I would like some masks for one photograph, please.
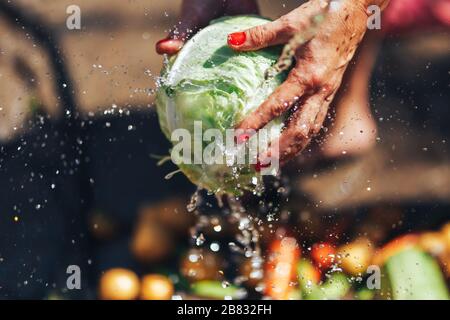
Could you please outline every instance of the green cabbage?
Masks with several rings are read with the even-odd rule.
[[[277,62],[282,48],[274,47],[254,52],[236,53],[227,46],[227,34],[266,23],[266,19],[256,16],[238,16],[219,19],[214,21],[188,41],[176,57],[172,57],[166,64],[161,74],[156,97],[157,111],[161,128],[169,140],[174,129],[184,128],[193,133],[195,121],[202,121],[202,129],[216,128],[222,132],[237,125],[245,116],[255,109],[284,81],[287,74],[283,73],[265,81],[265,71]],[[181,171],[195,184],[212,192],[239,194],[244,190],[255,190],[261,178],[250,165],[236,165],[229,167],[225,164],[208,165],[204,164],[179,164]],[[283,125],[280,118],[267,125],[280,131]],[[203,144],[204,148],[210,142]]]

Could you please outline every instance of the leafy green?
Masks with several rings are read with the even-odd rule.
[[[238,16],[219,19],[214,21],[188,41],[176,57],[171,58],[162,72],[159,88],[157,92],[156,105],[161,129],[169,140],[174,130],[182,128],[194,133],[194,121],[202,121],[202,131],[212,128],[220,130],[225,138],[225,130],[234,127],[248,114],[255,109],[284,81],[286,74],[282,73],[271,79],[265,81],[265,73],[277,60],[281,52],[278,46],[254,52],[236,52],[227,47],[227,34],[266,23],[266,19],[256,16]],[[244,165],[227,166],[227,163],[210,165],[204,163],[200,164],[179,164],[180,169],[195,184],[212,192],[240,194],[242,190],[255,188],[255,176],[260,182],[260,178],[248,163]],[[276,127],[279,133],[283,125],[280,118],[267,125]],[[203,142],[203,148],[211,142]]]

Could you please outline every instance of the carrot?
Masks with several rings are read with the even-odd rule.
[[[291,237],[286,237],[282,239],[274,241],[270,247],[268,259],[265,270],[265,294],[272,299],[280,300],[284,300],[288,299],[291,288],[291,281],[295,279],[296,275],[296,266],[300,256],[300,250],[296,239]]]

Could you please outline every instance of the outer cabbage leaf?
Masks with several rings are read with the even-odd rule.
[[[266,23],[266,19],[256,16],[238,16],[219,19],[214,21],[188,41],[177,56],[171,58],[162,71],[156,98],[157,111],[161,128],[169,140],[174,129],[185,128],[194,134],[194,121],[201,121],[203,131],[210,128],[220,129],[225,135],[225,130],[234,127],[248,114],[255,109],[284,81],[286,74],[282,73],[271,79],[265,80],[265,71],[276,63],[281,52],[280,47],[273,47],[254,52],[237,53],[229,48],[226,43],[228,34]],[[230,166],[219,164],[209,165],[204,164],[179,164],[180,169],[193,183],[212,192],[239,194],[244,190],[254,190],[262,178],[248,164]],[[281,118],[268,123],[267,128],[276,126],[276,130],[280,133],[283,123]],[[203,147],[210,143],[205,142]]]

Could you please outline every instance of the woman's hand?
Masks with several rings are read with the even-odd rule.
[[[285,128],[280,137],[277,149],[271,149],[265,154],[259,155],[260,162],[267,165],[272,157],[278,157],[282,165],[305,148],[313,136],[319,132],[327,114],[328,108],[340,85],[345,71],[366,31],[367,19],[365,0],[342,0],[331,1],[327,16],[311,40],[295,49],[296,64],[289,74],[287,79],[262,105],[239,124],[238,129],[249,130],[258,130],[275,118],[289,111],[289,116]],[[275,21],[241,32],[229,35],[228,43],[231,48],[238,51],[249,51],[286,43],[296,34],[304,32],[311,23],[313,17],[323,10],[323,6],[327,6],[327,1],[317,0],[311,0],[288,14]],[[380,5],[384,8],[386,0],[380,0]],[[274,154],[278,149],[280,154]]]
[[[213,19],[226,15],[253,14],[259,13],[258,6],[256,0],[184,0],[182,4],[181,13],[178,25],[171,30],[168,37],[157,42],[156,47],[157,54],[163,54],[174,55],[180,50],[186,40],[200,28],[204,27]]]

